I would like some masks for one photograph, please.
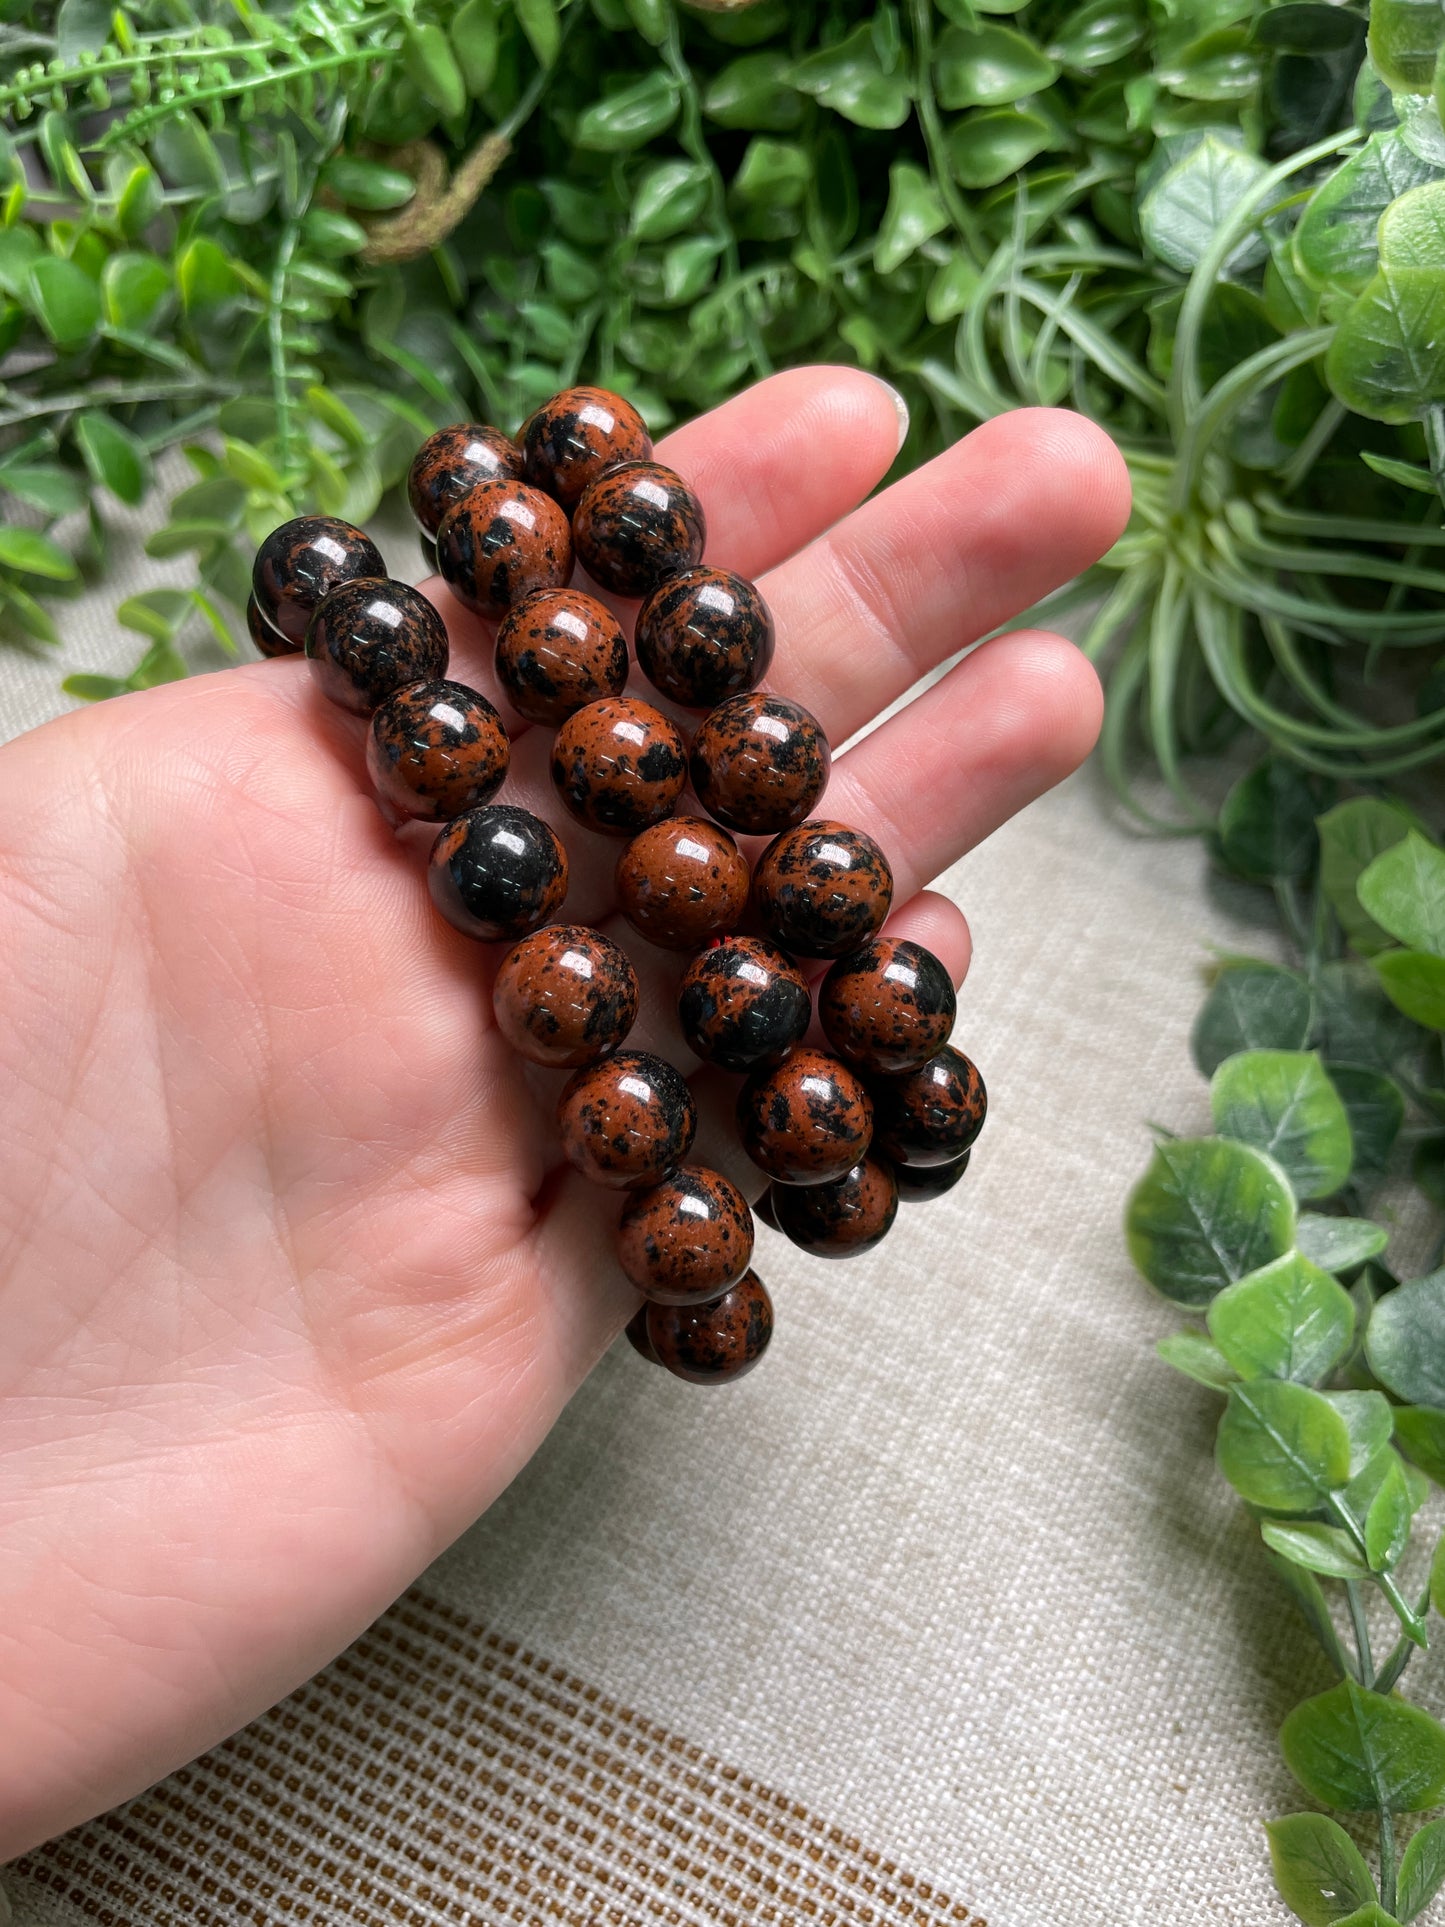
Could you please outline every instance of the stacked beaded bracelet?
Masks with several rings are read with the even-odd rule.
[[[939,1197],[961,1178],[987,1109],[982,1078],[950,1042],[956,1000],[946,968],[919,944],[881,936],[894,884],[884,851],[864,832],[813,814],[829,779],[830,749],[816,718],[798,704],[760,689],[774,653],[774,622],[754,583],[703,562],[703,506],[680,476],[656,462],[642,418],[622,397],[575,387],[538,409],[515,442],[494,429],[464,423],[432,434],[411,465],[408,494],[426,553],[464,606],[496,622],[497,679],[521,717],[555,730],[550,774],[568,814],[587,831],[624,838],[615,884],[625,918],[650,943],[688,956],[676,1007],[683,1036],[700,1059],[745,1077],[735,1108],[742,1145],[769,1181],[756,1214],[803,1249],[833,1259],[870,1251],[892,1226],[899,1202]],[[494,801],[508,773],[511,746],[499,712],[481,693],[445,678],[449,644],[440,614],[416,589],[387,577],[380,553],[362,532],[333,518],[303,517],[274,530],[257,552],[248,622],[263,654],[305,652],[326,695],[369,720],[366,766],[387,820],[441,823],[428,865],[432,900],[450,924],[482,942],[510,945],[497,970],[492,1001],[501,1035],[532,1063],[571,1071],[556,1108],[565,1155],[593,1182],[624,1191],[616,1251],[645,1302],[627,1328],[634,1347],[681,1378],[708,1384],[742,1376],[764,1352],[773,1328],[771,1298],[752,1269],[754,1219],[742,1194],[722,1173],[688,1161],[698,1119],[687,1079],[661,1056],[623,1047],[638,1013],[638,979],[625,951],[598,930],[557,921],[568,890],[568,853],[554,829],[526,809]],[[691,740],[671,714],[625,693],[630,660],[624,629],[602,600],[570,585],[576,561],[613,598],[639,599],[633,646],[642,674],[674,706],[705,713]],[[830,961],[817,993],[817,1023],[830,1050],[809,1043],[815,999],[797,959]],[[735,836],[771,838],[751,868]],[[704,815],[674,813],[689,782]]]

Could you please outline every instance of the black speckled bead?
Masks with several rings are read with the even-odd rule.
[[[555,727],[589,703],[624,692],[629,665],[627,644],[619,622],[596,598],[570,588],[534,592],[511,610],[498,627],[494,660],[498,679],[517,713],[532,722]]]
[[[556,1111],[563,1149],[572,1165],[591,1181],[611,1188],[636,1189],[655,1185],[687,1156],[697,1129],[697,1111],[687,1082],[668,1061],[645,1051],[626,1050],[578,1071],[563,1088]]]
[[[618,697],[594,702],[568,718],[556,733],[551,756],[551,778],[570,813],[585,827],[609,834],[632,836],[670,814],[687,781],[687,745],[678,725],[652,706],[632,698]]]
[[[708,1385],[734,1382],[751,1370],[766,1350],[773,1332],[773,1308],[768,1292],[752,1270],[720,1297],[701,1305],[677,1306],[650,1304],[643,1309],[647,1355],[674,1375],[691,1383]]]
[[[638,411],[622,397],[599,387],[577,386],[559,394],[538,408],[528,421],[521,436],[527,482],[552,495],[567,511],[573,509],[587,488],[607,470],[622,463],[646,461],[652,456],[652,441]]]
[[[481,483],[520,479],[523,472],[522,451],[496,428],[466,422],[442,428],[425,440],[414,459],[407,480],[408,501],[423,537],[434,542],[442,520],[460,498]]]
[[[411,683],[441,679],[447,667],[449,651],[445,622],[433,604],[416,589],[398,580],[360,580],[347,583],[331,591],[314,610],[306,634],[306,653],[318,685],[330,700],[357,714],[370,715],[381,702]]]
[[[491,801],[507,776],[510,760],[510,742],[497,710],[484,696],[458,682],[435,680],[415,683],[399,690],[375,711],[366,742],[366,766],[384,813],[393,822],[408,818],[442,823]]]
[[[678,1016],[689,1045],[700,1058],[732,1072],[745,1072],[780,1062],[808,1031],[812,1010],[809,986],[793,961],[774,945],[761,938],[734,935],[706,947],[690,964],[679,987]]]
[[[900,1202],[907,1203],[929,1202],[944,1195],[956,1185],[968,1169],[972,1151],[966,1151],[962,1157],[945,1164],[932,1166],[893,1165]]]
[[[547,1067],[576,1069],[612,1055],[623,1043],[637,1017],[639,993],[635,970],[624,952],[606,936],[585,926],[558,923],[534,932],[519,942],[500,965],[493,989],[493,1008],[500,1033],[520,1055]]]
[[[749,867],[730,834],[701,818],[674,816],[655,824],[631,840],[618,861],[615,881],[619,905],[631,925],[649,941],[663,948],[691,951],[735,927],[746,910],[749,892]]]
[[[625,597],[647,597],[667,579],[700,562],[707,532],[702,507],[690,488],[672,470],[653,462],[639,462],[612,469],[591,484],[578,503],[573,517],[573,537],[578,559],[594,580],[611,593]]]
[[[823,981],[818,1000],[819,1019],[830,1044],[849,1063],[864,1073],[899,1074],[918,1068],[949,1040],[956,1014],[955,992],[947,970],[932,952],[910,941],[875,937],[833,964]]]
[[[744,1150],[772,1178],[784,1184],[814,1185],[840,1178],[867,1155],[873,1133],[873,1107],[862,1081],[839,1059],[823,1051],[801,1046],[778,1066],[752,1074],[737,1099],[737,1119]]]
[[[629,1196],[618,1224],[616,1247],[624,1271],[635,1287],[654,1303],[677,1305],[700,1303],[717,1297],[741,1279],[751,1262],[754,1226],[745,1198],[729,1180],[709,1167],[683,1166],[652,1187]]]
[[[875,1248],[890,1230],[898,1210],[898,1187],[891,1167],[869,1156],[832,1182],[811,1186],[779,1185],[773,1197],[778,1229],[800,1248],[822,1257],[837,1260],[861,1255]]]
[[[251,639],[262,656],[269,658],[274,658],[301,653],[302,645],[292,642],[272,627],[263,616],[253,594],[248,597],[245,613],[248,632]]]
[[[303,645],[311,615],[323,598],[344,583],[360,579],[386,579],[387,571],[379,550],[361,530],[335,517],[305,516],[291,520],[271,532],[260,545],[253,564],[252,590],[260,616],[297,648]]]
[[[947,1045],[920,1068],[904,1076],[871,1080],[876,1117],[875,1134],[878,1152],[896,1166],[932,1166],[953,1163],[973,1144],[986,1119],[987,1097],[983,1079],[971,1061],[959,1050]]]
[[[892,871],[879,845],[865,833],[834,821],[814,819],[777,837],[760,858],[754,873],[753,902],[765,931],[783,947],[802,956],[839,957],[859,946],[879,929],[887,917],[893,890]]]
[[[817,720],[800,704],[759,691],[737,695],[722,703],[706,717],[695,733],[691,761],[693,787],[707,812],[736,833],[773,834],[801,823],[816,806],[827,785],[831,763],[829,744]]]
[[[440,913],[459,930],[480,940],[513,942],[555,917],[562,907],[568,885],[568,862],[565,850],[552,828],[522,807],[495,804],[469,811],[446,826],[437,837],[429,860],[428,881],[433,900]]]
[[[698,566],[668,580],[644,602],[638,614],[634,643],[639,667],[662,694],[684,706],[710,709],[733,695],[752,690],[766,675],[774,654],[774,626],[769,610],[755,585],[734,573]]]
[[[533,591],[562,587],[571,575],[573,562],[572,538],[564,511],[548,496],[517,480],[486,482],[467,492],[445,515],[436,537],[439,570],[454,594],[466,607],[483,616],[500,617]]]

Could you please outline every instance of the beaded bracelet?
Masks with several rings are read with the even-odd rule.
[[[657,462],[641,415],[619,395],[583,386],[545,403],[512,440],[493,428],[461,423],[431,435],[412,463],[407,489],[426,555],[464,606],[494,622],[497,680],[523,719],[554,730],[550,773],[565,810],[585,831],[627,839],[615,872],[621,912],[645,941],[688,957],[676,1000],[680,1030],[698,1059],[744,1077],[735,1112],[743,1148],[768,1180],[756,1216],[806,1251],[836,1259],[871,1251],[892,1227],[899,1203],[940,1197],[962,1177],[986,1111],[985,1085],[971,1061],[949,1044],[956,998],[945,966],[918,943],[879,935],[892,901],[893,877],[883,850],[865,832],[814,814],[830,776],[830,745],[806,708],[760,688],[774,657],[774,622],[755,584],[703,561],[704,508],[684,480]],[[568,852],[555,830],[527,809],[494,801],[508,774],[511,746],[500,714],[483,694],[446,678],[448,643],[442,616],[416,589],[387,577],[380,553],[361,531],[331,517],[299,517],[272,532],[256,556],[247,624],[265,656],[305,652],[325,694],[369,721],[365,765],[387,821],[441,824],[427,870],[436,909],[465,935],[509,947],[497,968],[492,1001],[499,1032],[524,1059],[571,1073],[556,1106],[564,1154],[592,1182],[626,1192],[616,1234],[618,1259],[645,1301],[626,1329],[637,1351],[698,1384],[737,1379],[757,1361],[772,1336],[772,1300],[753,1269],[754,1213],[728,1177],[688,1160],[698,1120],[687,1079],[658,1054],[624,1047],[639,1010],[637,973],[623,949],[600,931],[558,921],[568,890]],[[623,627],[602,600],[570,585],[576,563],[611,597],[639,600],[632,649],[647,681],[675,707],[705,712],[690,740],[674,717],[626,692],[631,660]],[[826,960],[815,1016],[829,1050],[808,1043],[815,998],[798,960]],[[771,838],[751,867],[736,836]],[[675,815],[689,782],[702,812]]]

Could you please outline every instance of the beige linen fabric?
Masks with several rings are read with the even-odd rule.
[[[1268,1879],[1261,1819],[1303,1804],[1279,1762],[1273,1735],[1287,1706],[1327,1677],[1209,1459],[1216,1400],[1160,1365],[1151,1348],[1178,1321],[1133,1275],[1121,1248],[1121,1201],[1148,1157],[1147,1117],[1189,1129],[1208,1121],[1186,1042],[1210,945],[1253,948],[1269,940],[1207,886],[1202,852],[1129,835],[1087,771],[970,856],[944,880],[972,920],[977,951],[956,1034],[989,1079],[992,1116],[967,1178],[943,1203],[903,1209],[894,1235],[872,1258],[832,1267],[761,1231],[758,1264],[774,1291],[780,1322],[767,1364],[739,1386],[706,1394],[670,1380],[618,1344],[514,1487],[353,1651],[256,1726],[131,1806],[50,1846],[5,1875],[20,1923],[472,1923],[989,1922],[991,1927],[1192,1927],[1203,1919],[1259,1927],[1285,1918]],[[55,669],[0,654],[0,719],[11,732],[56,708]],[[67,656],[91,669],[129,660],[93,600],[75,609]],[[1413,1677],[1424,1700],[1441,1709],[1441,1666],[1434,1656]]]

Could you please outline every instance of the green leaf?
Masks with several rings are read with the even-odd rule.
[[[555,63],[561,42],[561,28],[554,0],[514,0],[517,17],[540,65],[550,69]]]
[[[902,126],[911,112],[911,89],[904,69],[888,74],[881,68],[869,23],[864,22],[835,46],[818,49],[793,65],[791,77],[793,86],[857,125],[876,130],[890,130]]]
[[[498,0],[467,0],[452,17],[450,24],[451,43],[468,93],[474,100],[489,92],[496,77],[501,42]]]
[[[799,206],[805,197],[812,173],[811,157],[802,143],[755,137],[748,144],[733,180],[733,192],[744,203],[777,206]]]
[[[1411,1838],[1400,1860],[1397,1878],[1396,1915],[1401,1922],[1410,1923],[1435,1897],[1445,1880],[1445,1818],[1425,1823]]]
[[[1357,1552],[1353,1540],[1343,1529],[1316,1522],[1286,1523],[1267,1520],[1261,1522],[1261,1534],[1266,1544],[1282,1557],[1310,1572],[1340,1579],[1358,1580],[1370,1578],[1370,1568]]]
[[[1351,959],[1326,963],[1314,973],[1313,986],[1316,1002],[1317,1042],[1323,1056],[1331,1066],[1358,1066],[1413,1079],[1418,1075],[1422,1040],[1419,1030],[1389,1002],[1368,962]]]
[[[1206,1305],[1218,1290],[1292,1249],[1296,1206],[1283,1172],[1268,1158],[1243,1145],[1216,1138],[1170,1140],[1156,1147],[1149,1169],[1129,1199],[1125,1223],[1130,1254],[1143,1276],[1166,1296],[1186,1305]]]
[[[950,110],[979,106],[1009,105],[1052,84],[1060,70],[1024,33],[992,23],[985,23],[971,29],[950,27],[940,39],[935,59],[935,88],[940,105]]]
[[[1414,1022],[1433,1030],[1445,1030],[1445,958],[1413,950],[1391,950],[1371,959],[1372,966],[1383,988],[1394,1005]]]
[[[58,347],[72,352],[90,342],[101,322],[101,302],[98,284],[74,262],[56,257],[38,259],[28,271],[28,301],[45,332]]]
[[[1428,468],[1382,456],[1372,451],[1362,449],[1361,458],[1370,469],[1384,478],[1419,493],[1434,497],[1437,493],[1436,480]]]
[[[1369,1508],[1365,1521],[1366,1552],[1370,1570],[1377,1572],[1389,1571],[1398,1563],[1408,1541],[1413,1510],[1404,1470],[1398,1459],[1392,1457],[1384,1478]]]
[[[1354,1308],[1348,1294],[1335,1280],[1296,1251],[1289,1252],[1226,1288],[1215,1298],[1208,1311],[1208,1329],[1229,1364],[1245,1379],[1269,1377],[1312,1383],[1324,1377],[1348,1353],[1354,1334]]]
[[[1405,840],[1413,824],[1406,810],[1375,798],[1356,798],[1339,805],[1318,818],[1321,886],[1351,946],[1365,955],[1386,947],[1388,936],[1363,908],[1356,889],[1360,878],[1377,856]]]
[[[371,438],[353,411],[330,390],[317,384],[306,388],[305,398],[308,411],[335,434],[350,448],[358,452],[367,449]]]
[[[1305,1386],[1282,1380],[1261,1380],[1229,1388],[1227,1407],[1219,1427],[1216,1455],[1220,1471],[1246,1502],[1284,1513],[1314,1510],[1349,1479],[1350,1438],[1343,1419],[1326,1398]]]
[[[1389,1235],[1384,1227],[1364,1219],[1301,1213],[1297,1226],[1296,1241],[1299,1251],[1323,1271],[1340,1274],[1354,1269],[1385,1250]]]
[[[152,479],[151,458],[145,444],[111,417],[99,412],[89,412],[76,419],[74,430],[88,469],[96,483],[107,488],[120,500],[131,505],[140,504],[149,489]]]
[[[1184,273],[1192,272],[1218,228],[1265,173],[1265,162],[1213,134],[1209,134],[1161,176],[1139,204],[1139,225],[1146,247],[1164,263]]]
[[[1203,1334],[1189,1329],[1169,1334],[1157,1344],[1156,1350],[1162,1359],[1186,1376],[1213,1389],[1225,1390],[1238,1379],[1238,1375],[1229,1364],[1219,1347]]]
[[[1243,1052],[1219,1065],[1211,1081],[1211,1109],[1219,1134],[1249,1145],[1277,1160],[1301,1198],[1324,1198],[1341,1187],[1350,1174],[1352,1148],[1348,1116],[1316,1052],[1260,1051]]]
[[[1365,287],[1379,264],[1378,231],[1382,215],[1397,197],[1434,179],[1434,170],[1411,150],[1397,130],[1372,135],[1361,150],[1326,177],[1304,208],[1294,236],[1294,257],[1307,280],[1316,288],[1335,287],[1356,293]]]
[[[1390,203],[1380,217],[1377,239],[1380,260],[1387,265],[1428,269],[1438,268],[1445,259],[1445,181],[1434,180],[1408,190]]]
[[[1416,420],[1432,402],[1445,398],[1445,278],[1435,272],[1387,267],[1380,270],[1341,319],[1326,355],[1325,368],[1330,387],[1341,402],[1368,418],[1395,424]]]
[[[1430,1575],[1430,1595],[1431,1603],[1436,1613],[1445,1616],[1445,1534],[1437,1544],[1432,1560]]]
[[[1315,794],[1303,772],[1279,758],[1270,758],[1233,784],[1222,805],[1218,826],[1221,854],[1230,868],[1243,877],[1263,881],[1303,877],[1314,868],[1318,850]]]
[[[215,313],[234,300],[241,286],[240,276],[229,258],[215,242],[202,235],[191,242],[178,256],[176,278],[183,307],[188,315],[199,318]]]
[[[1445,1485],[1445,1411],[1418,1405],[1397,1407],[1394,1415],[1396,1435],[1401,1445],[1414,1463],[1438,1484]]]
[[[1352,1483],[1361,1476],[1389,1443],[1393,1429],[1393,1409],[1384,1395],[1376,1391],[1345,1391],[1322,1394],[1344,1423],[1349,1446],[1349,1479]]]
[[[1358,894],[1361,905],[1374,922],[1405,946],[1445,958],[1445,854],[1412,827],[1405,836],[1374,858],[1358,879]]]
[[[170,638],[157,638],[127,679],[127,689],[140,690],[183,679],[188,673],[184,662]]]
[[[1406,1404],[1445,1409],[1445,1270],[1440,1270],[1402,1285],[1379,1300],[1371,1315],[1365,1343],[1366,1358],[1375,1377]]]
[[[91,702],[102,701],[127,692],[127,684],[123,679],[95,674],[77,673],[64,678],[61,685],[63,692],[84,701]]]
[[[1367,51],[1375,68],[1391,89],[1398,93],[1427,93],[1433,86],[1436,54],[1445,31],[1445,16],[1436,0],[1371,0]]]
[[[1146,27],[1141,13],[1132,6],[1117,0],[1093,0],[1092,4],[1075,9],[1064,15],[1057,35],[1048,48],[1050,58],[1075,72],[1091,73],[1110,65],[1133,51],[1145,37]]]
[[[1280,1734],[1285,1763],[1312,1798],[1341,1811],[1361,1811],[1386,1807],[1393,1812],[1415,1812],[1435,1805],[1445,1791],[1445,1728],[1423,1711],[1395,1697],[1369,1692],[1351,1679],[1303,1703],[1287,1716]]]
[[[323,175],[324,184],[346,205],[368,211],[387,211],[406,205],[415,197],[417,183],[405,172],[372,160],[352,155],[337,155],[327,162]]]
[[[1343,1644],[1333,1621],[1324,1591],[1315,1575],[1265,1547],[1265,1557],[1280,1581],[1290,1593],[1311,1631],[1341,1677],[1355,1677],[1355,1662]]]
[[[109,257],[103,270],[100,283],[105,316],[110,326],[134,333],[145,333],[153,328],[172,297],[172,283],[165,265],[153,255],[121,250]]]
[[[661,70],[657,70],[591,104],[577,120],[574,138],[577,147],[598,152],[623,152],[643,145],[667,129],[678,114],[679,98],[676,82]]]
[[[424,100],[428,102],[446,119],[452,119],[464,112],[467,106],[468,92],[461,68],[447,34],[433,22],[414,21],[408,30],[404,41],[403,70]]]
[[[0,464],[0,488],[14,495],[17,499],[49,516],[60,516],[74,512],[83,506],[85,498],[79,482],[69,470],[46,463],[10,463]]]
[[[982,284],[982,275],[968,255],[959,252],[939,267],[930,285],[926,300],[926,310],[929,321],[937,327],[965,312],[975,299]]]
[[[1266,1824],[1275,1881],[1282,1898],[1306,1927],[1332,1927],[1357,1908],[1377,1900],[1375,1884],[1362,1855],[1338,1823],[1323,1815],[1303,1812]]]
[[[1226,1058],[1249,1049],[1300,1050],[1307,1044],[1313,1020],[1313,1001],[1307,982],[1297,973],[1268,964],[1251,961],[1227,964],[1220,970],[1192,1029],[1191,1045],[1195,1063],[1203,1075],[1210,1076]]]
[[[73,558],[45,535],[25,529],[0,527],[0,564],[22,573],[63,581],[73,580],[78,572]]]
[[[950,225],[938,188],[928,174],[910,162],[895,162],[890,170],[890,196],[874,248],[874,268],[879,275],[891,275],[927,241]]]
[[[122,602],[115,613],[120,624],[155,641],[169,641],[188,604],[188,596],[181,590],[162,589],[141,593]]]
[[[804,114],[803,104],[790,82],[791,62],[779,49],[741,56],[724,67],[710,82],[702,99],[705,114],[720,125],[732,129],[761,132],[787,132],[798,126]]]
[[[668,239],[691,228],[707,205],[712,181],[711,171],[697,162],[672,159],[656,163],[643,174],[634,193],[631,215],[632,230],[638,239],[649,242]]]
[[[975,190],[992,187],[1018,171],[1055,140],[1055,128],[1038,113],[1017,107],[977,110],[956,122],[946,144],[953,173],[962,186]]]

